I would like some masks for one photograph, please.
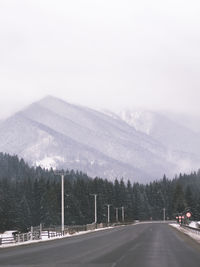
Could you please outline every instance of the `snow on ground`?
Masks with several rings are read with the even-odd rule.
[[[198,228],[197,223],[198,222],[193,221],[191,222],[190,222],[189,226],[194,228]]]
[[[19,233],[18,232],[17,230],[12,230],[8,231],[3,232],[5,233],[0,234],[0,238],[8,238],[13,237],[14,232],[15,233]]]
[[[199,234],[197,233],[192,232],[188,229],[182,227],[178,224],[176,223],[171,224],[169,225],[171,226],[182,232],[187,235],[194,239],[199,243],[200,243],[200,231]],[[192,227],[191,225],[190,227]]]
[[[36,166],[41,166],[43,168],[50,170],[51,168],[55,170],[58,164],[58,162],[64,162],[64,158],[59,156],[60,155],[55,156],[57,155],[50,157],[49,156],[45,156],[42,160],[36,161],[36,165],[35,163]]]
[[[38,240],[32,240],[24,242],[15,243],[9,244],[4,244],[0,245],[0,249],[3,248],[18,246],[22,245],[26,245],[36,243],[45,242],[58,239],[62,239],[75,236],[86,234],[99,231],[110,229],[115,227],[104,227],[106,228],[101,228],[93,230],[90,230],[78,232],[75,233],[70,235],[71,234],[67,234],[63,236],[57,236],[49,238],[45,235],[42,236],[42,239]],[[52,232],[51,233],[52,235]],[[56,233],[55,234],[56,236]]]

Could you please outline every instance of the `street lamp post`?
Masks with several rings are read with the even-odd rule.
[[[124,206],[120,207],[122,208],[122,221],[123,223],[125,219],[124,210]]]
[[[62,235],[64,235],[64,172],[62,171],[57,171],[55,172],[56,174],[61,176],[61,227]]]
[[[108,211],[107,220],[108,224],[110,224],[110,208],[111,204],[107,204]]]
[[[165,223],[166,217],[166,208],[163,208],[163,220]]]
[[[90,194],[94,196],[95,204],[95,219],[94,223],[97,224],[97,194]]]
[[[61,222],[62,226],[61,224],[62,229],[62,233],[64,236],[64,174],[62,174],[61,177],[61,187],[62,197],[62,201],[60,202],[62,202],[61,206],[62,214],[61,212],[62,216],[61,214],[62,217]]]
[[[116,212],[116,222],[120,221],[119,220],[118,213],[118,208],[115,208]]]

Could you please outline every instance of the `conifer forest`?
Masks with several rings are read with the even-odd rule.
[[[111,222],[115,222],[115,209],[119,208],[119,221],[122,219],[120,210],[123,205],[125,212],[125,221],[130,222],[136,220],[163,220],[163,209],[166,208],[166,219],[175,219],[177,214],[187,209],[191,211],[193,220],[200,220],[200,171],[194,172],[188,175],[184,174],[179,174],[170,181],[165,175],[148,184],[141,184],[136,182],[124,181],[123,178],[112,182],[108,180],[97,177],[93,179],[89,177],[84,173],[73,170],[69,170],[65,172],[65,225],[81,225],[94,222],[94,198],[92,194],[97,194],[97,198],[98,222],[107,222],[107,205],[110,204],[110,210]],[[61,178],[52,170],[46,170],[39,167],[31,167],[22,159],[20,159],[16,156],[0,153],[0,231],[12,229],[17,229],[22,231],[26,230],[32,226],[36,226],[41,223],[46,226],[56,225],[60,225],[61,217]]]

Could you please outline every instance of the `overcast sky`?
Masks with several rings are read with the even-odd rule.
[[[0,0],[0,118],[5,117],[30,103],[50,94],[71,102],[89,106],[115,109],[123,107],[141,107],[149,109],[167,109],[200,115],[200,2],[192,0],[188,1],[180,0],[142,0],[136,1],[130,0],[53,0],[14,0]]]

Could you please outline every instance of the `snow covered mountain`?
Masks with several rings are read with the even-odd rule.
[[[164,115],[173,121],[178,123],[185,127],[190,129],[191,131],[195,133],[199,133],[200,135],[200,116],[192,114],[179,113],[171,112],[167,111],[169,112],[163,112],[163,116]]]
[[[106,177],[110,179],[119,178],[123,177],[130,180],[144,182],[154,179],[158,179],[162,177],[164,173],[171,177],[180,170],[180,166],[173,158],[177,156],[175,152],[170,151],[163,141],[146,131],[133,125],[116,115],[112,116],[84,107],[70,104],[54,97],[49,96],[31,105],[25,109],[4,121],[0,126],[0,151],[18,155],[26,160],[33,165],[40,165],[47,168],[51,167],[55,168],[76,169],[86,172],[92,176]]]
[[[186,123],[190,117],[188,117],[186,121],[180,120],[180,117],[173,118],[171,114],[169,115],[156,112],[146,111],[126,110],[122,110],[117,115],[123,120],[133,127],[138,131],[145,133],[165,146],[167,150],[168,159],[171,161],[175,161],[179,167],[180,171],[189,171],[198,169],[200,166],[200,133],[194,131],[188,122],[188,127],[186,127]]]

